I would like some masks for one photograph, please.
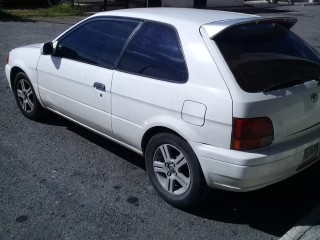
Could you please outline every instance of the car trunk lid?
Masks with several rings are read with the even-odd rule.
[[[309,82],[291,87],[273,91],[266,93],[256,93],[243,95],[242,97],[235,95],[233,98],[233,116],[239,118],[245,118],[266,117],[270,118],[273,124],[274,132],[274,140],[279,141],[283,138],[302,132],[320,123],[320,101],[317,99],[320,94],[320,87],[316,81],[309,81]]]
[[[296,19],[290,18],[264,18],[255,17],[246,19],[230,20],[203,25],[200,31],[215,62],[219,68],[233,99],[233,118],[253,118],[266,117],[270,119],[273,125],[275,142],[280,141],[286,137],[302,132],[319,124],[320,120],[320,102],[317,97],[320,93],[320,58],[318,53],[292,32],[288,30],[296,23]]]

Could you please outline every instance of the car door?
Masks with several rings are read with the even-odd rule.
[[[130,35],[140,22],[120,19],[113,19],[93,18],[74,28],[68,31],[58,39],[54,55],[42,55],[39,60],[37,68],[38,76],[39,93],[42,101],[48,108],[76,121],[84,125],[107,135],[112,135],[111,122],[111,86],[114,66],[124,46]]]

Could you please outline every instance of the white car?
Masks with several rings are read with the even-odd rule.
[[[244,14],[207,10],[164,8],[150,8],[113,11],[95,14],[70,28],[51,42],[21,47],[11,51],[5,69],[7,78],[22,113],[28,118],[35,120],[42,116],[44,109],[52,111],[132,150],[145,156],[147,172],[156,191],[170,204],[177,207],[189,207],[199,202],[207,194],[209,187],[235,191],[249,191],[261,188],[289,177],[310,166],[318,160],[320,155],[320,102],[318,98],[320,91],[320,55],[290,30],[297,19],[286,17],[266,18]]]

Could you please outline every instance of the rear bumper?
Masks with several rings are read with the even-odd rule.
[[[320,151],[318,148],[318,157],[306,162],[303,159],[305,149],[315,144],[320,143],[320,129],[318,125],[317,129],[312,129],[309,133],[284,143],[280,143],[266,148],[255,151],[245,152],[236,151],[203,144],[190,142],[198,157],[208,186],[214,188],[226,189],[226,190],[243,192],[258,189],[280,181],[289,177],[297,173],[310,166],[319,160]]]

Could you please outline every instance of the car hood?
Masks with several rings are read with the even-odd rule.
[[[34,43],[36,44],[32,44],[20,47],[18,48],[40,48],[43,43]]]
[[[32,44],[15,48],[10,51],[10,60],[11,64],[10,65],[16,60],[20,60],[24,59],[24,55],[28,54],[32,54],[29,57],[30,61],[32,56],[32,58],[34,58],[39,59],[37,58],[41,55],[40,48],[42,44],[43,43],[35,43],[37,44]],[[26,63],[29,61],[27,60],[24,62]]]
[[[8,64],[11,68],[16,66],[17,67],[18,67],[24,71],[28,74],[29,74],[29,78],[32,78],[32,72],[36,69],[39,57],[41,56],[40,48],[42,44],[40,43],[36,43],[38,44],[34,44],[20,47],[14,49],[10,51],[10,59]]]

